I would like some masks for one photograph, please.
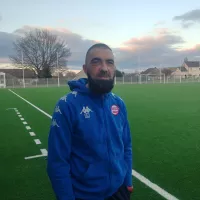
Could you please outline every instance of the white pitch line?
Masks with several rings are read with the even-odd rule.
[[[23,118],[19,118],[23,121],[25,119]]]
[[[8,108],[5,110],[15,110],[16,112],[17,108]]]
[[[31,159],[41,157],[42,157],[46,156],[42,154],[38,155],[36,155],[23,158],[26,159],[24,160]]]
[[[21,115],[17,115],[21,118],[23,116]]]
[[[40,111],[41,112],[45,115],[50,118],[52,118],[51,115],[50,115],[36,106],[30,102],[19,95],[10,89],[8,90],[23,100],[29,104],[33,107]]]
[[[34,140],[37,145],[42,143],[41,142],[39,139],[38,139],[34,139]]]
[[[167,192],[163,189],[161,188],[157,185],[153,183],[149,180],[134,170],[132,170],[132,175],[142,182],[153,190],[155,191],[163,197],[168,200],[178,200],[178,199]],[[39,108],[22,97],[14,92],[10,89],[8,90],[26,102],[39,111],[51,119],[52,119],[52,116],[47,113]]]
[[[33,132],[29,132],[30,136],[35,136],[35,133]]]
[[[40,149],[41,153],[40,155],[36,155],[27,157],[25,157],[26,161],[28,159],[32,159],[40,157],[45,157],[49,154],[48,153],[46,149]]]
[[[173,196],[157,185],[153,183],[149,180],[134,170],[132,170],[132,175],[142,182],[155,191],[166,199],[169,200],[178,200],[177,198]]]
[[[32,128],[30,126],[26,126],[26,129],[29,130]]]
[[[40,150],[42,154],[42,155],[47,156],[48,154],[48,153],[46,149],[40,149]]]
[[[29,123],[25,122],[23,122],[24,125],[25,123],[25,125]]]

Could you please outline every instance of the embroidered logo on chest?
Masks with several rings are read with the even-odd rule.
[[[118,115],[120,109],[119,108],[117,105],[112,105],[111,110],[112,114],[114,115]]]
[[[90,118],[90,112],[94,112],[87,106],[85,107],[84,105],[80,114],[84,114],[85,118]]]

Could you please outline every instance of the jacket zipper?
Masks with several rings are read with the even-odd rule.
[[[103,119],[104,127],[106,133],[105,142],[106,140],[107,151],[109,163],[108,161],[109,165],[108,166],[109,168],[109,187],[110,189],[111,181],[110,169],[111,161],[109,151],[108,143],[109,137],[107,130],[106,118],[105,109],[104,103],[105,99],[103,98],[105,98],[103,95],[102,100],[102,106],[104,115]]]

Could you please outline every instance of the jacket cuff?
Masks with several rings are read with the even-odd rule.
[[[129,174],[128,172],[125,178],[124,183],[126,186],[133,186],[132,179],[132,173],[129,172]],[[132,170],[130,171],[132,172]]]

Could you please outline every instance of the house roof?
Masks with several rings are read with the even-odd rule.
[[[200,62],[198,61],[185,61],[185,64],[189,67],[200,67]]]
[[[182,71],[180,72],[186,72],[188,70],[183,66],[182,65],[179,69]]]
[[[77,73],[75,78],[73,79],[76,80],[77,80],[81,78],[87,78],[87,76],[83,70],[81,70],[81,71]]]
[[[146,70],[140,73],[143,74],[152,74],[153,75],[161,73],[160,72],[160,70],[159,69],[155,67],[156,68],[149,68]]]

